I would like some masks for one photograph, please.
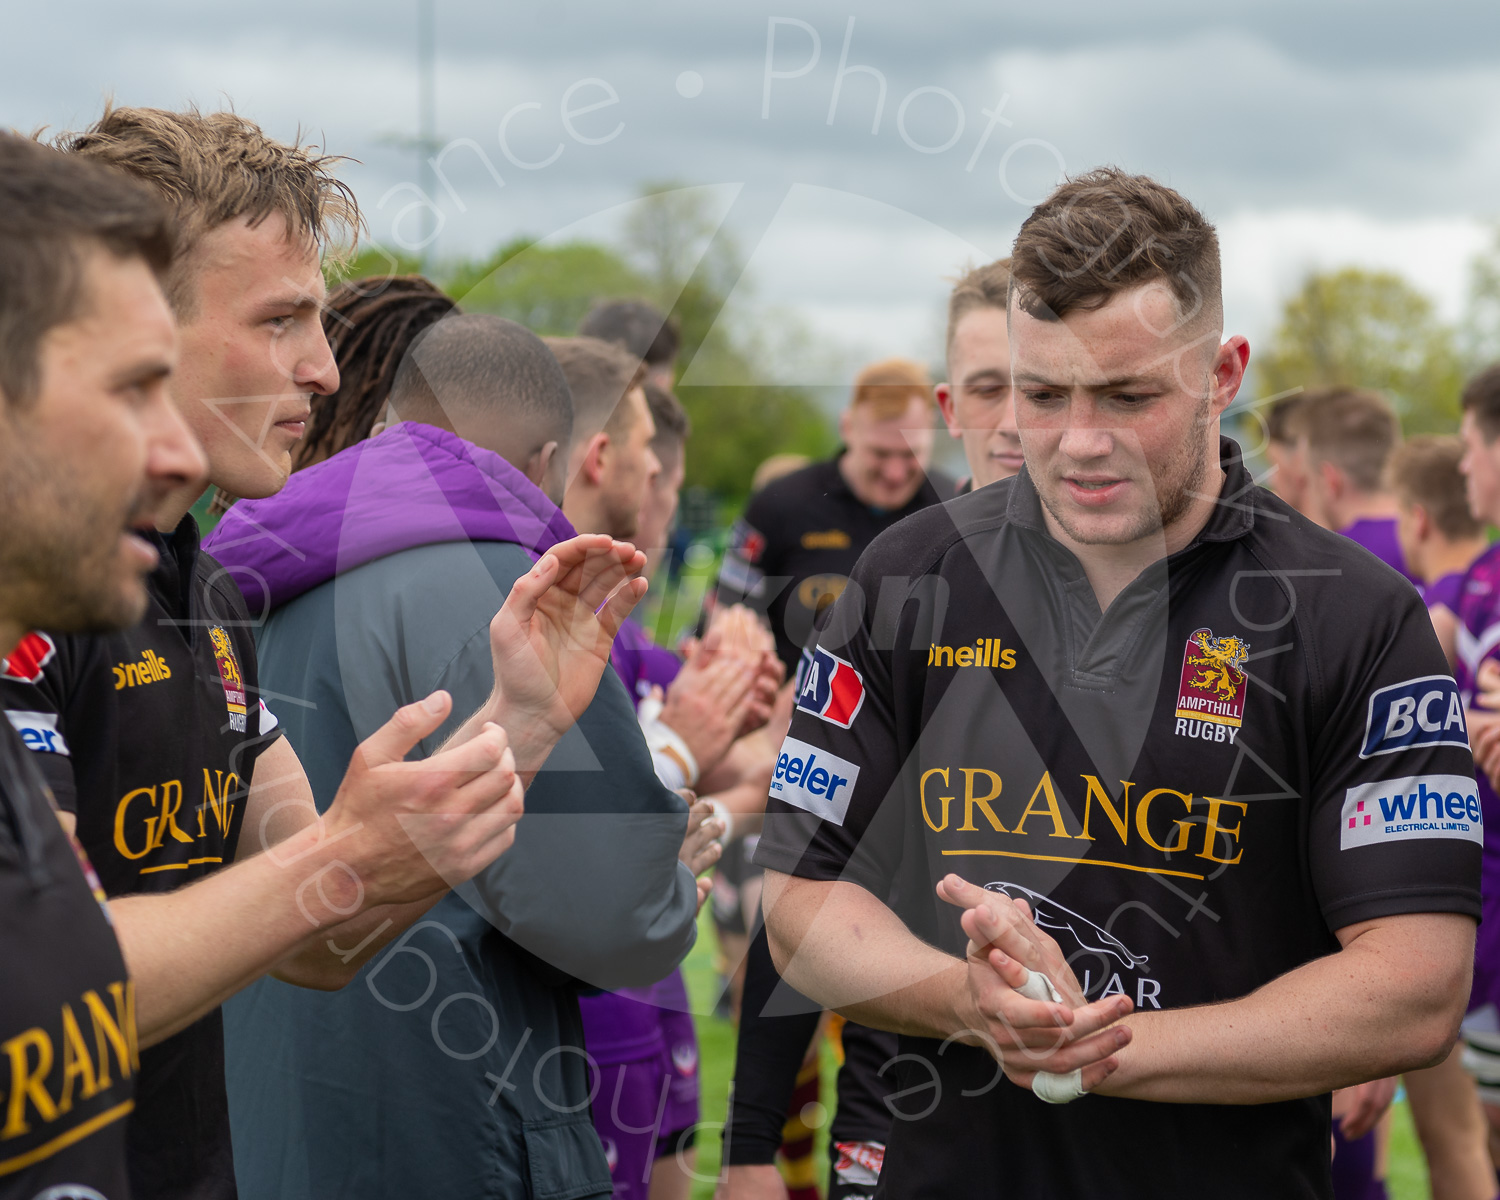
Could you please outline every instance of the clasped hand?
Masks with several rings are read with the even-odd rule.
[[[1086,1092],[1098,1086],[1119,1067],[1116,1052],[1130,1043],[1130,1028],[1114,1024],[1132,1011],[1131,1001],[1123,995],[1110,995],[1089,1004],[1055,940],[1036,926],[1028,904],[949,875],[936,886],[939,898],[964,910],[960,921],[969,940],[966,952],[967,988],[957,1006],[964,1030],[959,1039],[986,1048],[998,1059],[1009,1080],[1029,1089],[1039,1071],[1062,1075],[1081,1069],[1081,1086]],[[1019,992],[1033,971],[1046,975],[1062,998],[1060,1003],[1030,999]]]

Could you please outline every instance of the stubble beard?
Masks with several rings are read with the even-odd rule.
[[[1190,432],[1178,446],[1160,474],[1154,478],[1156,505],[1138,512],[1135,522],[1119,533],[1103,533],[1081,528],[1066,511],[1055,494],[1038,488],[1038,494],[1049,513],[1070,539],[1081,545],[1125,545],[1157,535],[1180,519],[1201,494],[1210,463],[1202,451],[1203,436],[1212,416],[1209,398],[1205,395],[1197,412]]]
[[[119,539],[125,521],[122,510],[96,503],[87,493],[57,482],[67,477],[42,471],[39,464],[23,466],[13,461],[6,464],[6,480],[0,487],[0,509],[11,531],[0,543],[0,602],[5,616],[29,629],[41,628],[60,633],[97,633],[117,630],[134,624],[143,617],[145,594],[140,579],[120,563]]]

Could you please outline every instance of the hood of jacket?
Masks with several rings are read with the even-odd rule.
[[[294,474],[279,494],[260,500],[239,500],[203,544],[239,584],[254,619],[349,570],[385,556],[424,545],[451,541],[497,541],[518,544],[536,557],[575,534],[569,522],[547,496],[506,460],[453,434],[428,425],[403,422],[320,463]]]

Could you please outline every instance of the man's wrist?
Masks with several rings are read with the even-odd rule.
[[[296,905],[313,930],[350,919],[368,905],[370,900],[363,875],[367,873],[356,836],[360,827],[321,819],[310,824],[258,856],[264,870],[272,870],[281,874],[285,886],[294,888]]]
[[[505,730],[507,741],[515,760],[517,774],[521,777],[524,785],[529,783],[566,731],[558,729],[542,715],[507,703],[503,697],[493,695],[471,720],[475,729],[482,728],[484,722],[492,722]]]

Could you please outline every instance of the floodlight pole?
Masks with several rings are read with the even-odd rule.
[[[417,0],[418,38],[418,148],[420,186],[429,203],[422,206],[422,263],[425,270],[431,254],[431,240],[434,234],[434,213],[431,206],[435,201],[435,186],[432,159],[437,150],[436,123],[435,37],[435,0]]]

